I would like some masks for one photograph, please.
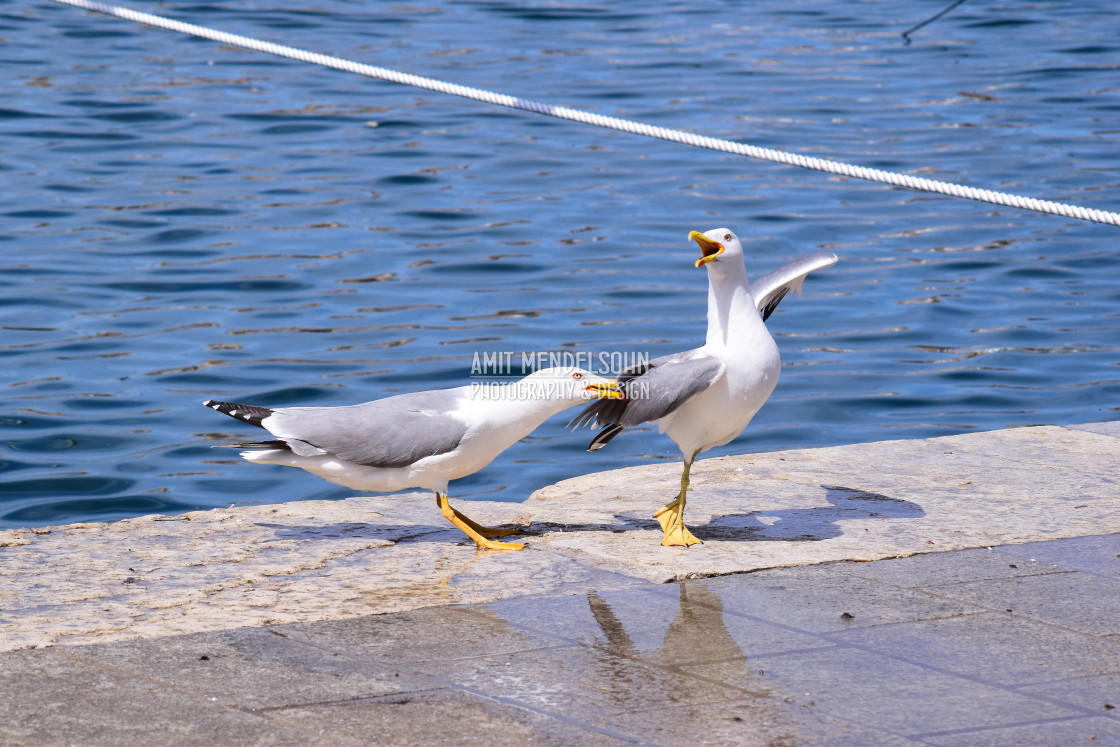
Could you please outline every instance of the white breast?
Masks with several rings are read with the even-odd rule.
[[[755,313],[756,322],[745,325],[746,329],[731,330],[729,337],[731,344],[727,346],[706,345],[702,352],[722,359],[726,366],[724,374],[708,389],[692,398],[674,412],[659,421],[659,428],[676,442],[687,461],[696,453],[729,443],[739,435],[770,396],[778,381],[781,364],[779,351],[765,326]]]

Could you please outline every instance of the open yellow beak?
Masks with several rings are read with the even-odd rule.
[[[585,390],[595,392],[598,398],[619,399],[626,399],[625,395],[619,390],[617,381],[612,379],[607,379],[602,382],[586,386]]]
[[[724,246],[718,242],[711,240],[703,234],[697,231],[691,231],[689,235],[689,239],[695,241],[699,246],[703,255],[695,261],[695,267],[699,268],[712,261],[716,261],[718,256],[722,254],[725,250]]]

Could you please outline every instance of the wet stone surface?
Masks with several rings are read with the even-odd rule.
[[[1112,469],[1120,439],[1082,429],[1034,428],[990,434],[723,459],[699,464],[695,500],[697,533],[713,531],[706,544],[689,550],[660,547],[646,519],[651,497],[674,482],[674,467],[604,474],[559,485],[526,505],[471,505],[471,514],[484,523],[527,526],[530,549],[520,553],[480,552],[424,512],[431,502],[407,496],[257,507],[2,534],[0,552],[0,744],[147,744],[156,730],[165,744],[401,744],[477,740],[522,744],[782,745],[1051,744],[1114,739],[1120,725],[1120,535]]]
[[[664,547],[651,513],[676,493],[679,466],[673,463],[587,475],[539,491],[525,504],[478,502],[460,504],[476,521],[524,530],[524,552],[481,552],[439,515],[429,495],[420,493],[235,508],[0,533],[0,650],[56,644],[79,644],[256,626],[352,618],[421,608],[639,589],[648,583],[849,560],[829,584],[833,596],[859,599],[866,609],[858,625],[953,615],[985,595],[1028,615],[1061,603],[1066,582],[1104,598],[1120,581],[1104,544],[1076,554],[1068,543],[1039,546],[1037,542],[1120,530],[1120,488],[1113,467],[1120,452],[1120,438],[1077,428],[1037,427],[925,440],[889,442],[702,460],[695,465],[687,518],[704,544],[685,549]],[[977,549],[955,568],[939,570],[935,561],[916,560],[903,577],[889,571],[900,566],[855,562],[1001,545],[1007,565]],[[746,591],[754,605],[778,604],[805,591],[776,569],[766,585]],[[1120,634],[1119,592],[1110,601],[1083,613],[1079,631]],[[807,604],[797,607],[796,622],[813,631],[831,630],[838,622]],[[901,589],[936,583],[946,587],[936,599]],[[867,577],[891,582],[874,600]],[[1083,579],[1062,578],[1070,568],[1092,572]]]
[[[1015,558],[995,550],[965,550],[855,564],[844,562],[704,579],[382,614],[104,644],[63,646],[0,653],[0,744],[142,744],[156,728],[166,744],[228,743],[249,744],[409,744],[480,740],[513,744],[789,745],[1062,744],[1112,739],[1120,733],[1120,638],[1076,627],[1083,609],[1103,604],[1093,580],[1112,580],[1111,575],[1054,564],[1033,569],[1038,575],[1016,575]],[[1002,598],[981,593],[990,583],[1065,578],[1052,603],[1023,613],[994,611]],[[1111,554],[1120,565],[1120,533],[1038,543],[1031,550],[1038,555]],[[973,589],[967,601],[951,592],[960,586]]]

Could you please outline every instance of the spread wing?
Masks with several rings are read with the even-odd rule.
[[[404,394],[358,405],[339,407],[295,407],[278,409],[262,421],[262,426],[286,443],[291,450],[301,456],[331,455],[348,462],[372,467],[391,468],[405,467],[427,457],[450,452],[458,446],[467,432],[466,424],[452,414],[468,396],[464,388]]]
[[[624,400],[608,399],[596,400],[571,421],[569,425],[630,426],[659,419],[673,412],[692,397],[710,387],[724,372],[726,364],[715,358],[700,355],[695,350],[659,358],[623,371],[618,378],[620,390],[628,397]]]
[[[832,266],[838,261],[838,256],[830,252],[819,252],[799,257],[778,269],[759,278],[750,283],[749,290],[764,321],[771,315],[781,301],[792,290],[800,294],[805,278],[810,272]]]

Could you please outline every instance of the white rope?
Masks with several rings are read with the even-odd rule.
[[[199,26],[92,0],[54,0],[61,3],[132,21],[244,48],[406,85],[435,91],[502,106],[673,142],[907,188],[1112,225],[1120,226],[1120,213],[1026,197],[848,164],[840,162],[754,146],[538,102],[400,72]]]

